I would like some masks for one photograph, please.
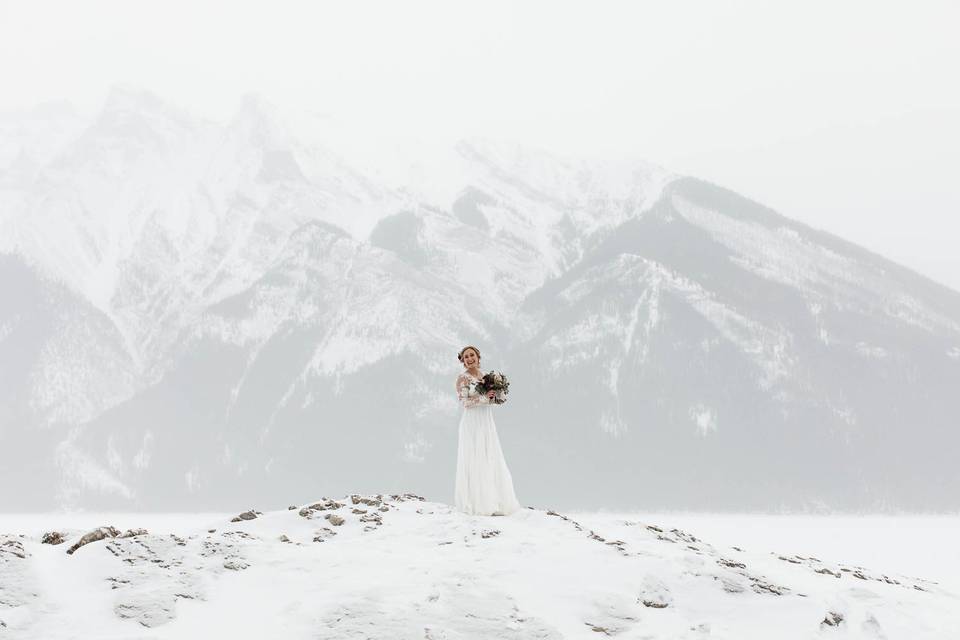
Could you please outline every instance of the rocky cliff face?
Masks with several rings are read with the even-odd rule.
[[[498,409],[498,424],[520,497],[528,502],[563,499],[565,505],[744,508],[956,509],[960,474],[952,461],[960,379],[960,295],[837,238],[805,227],[722,188],[640,163],[577,160],[478,140],[419,155],[365,157],[250,97],[226,126],[198,121],[146,93],[118,89],[97,118],[68,137],[61,123],[45,138],[34,114],[29,127],[0,127],[0,133],[21,148],[0,167],[0,277],[5,291],[0,313],[0,406],[5,508],[69,505],[165,508],[224,507],[241,495],[267,501],[308,486],[332,493],[400,485],[441,499],[452,491],[458,408],[453,390],[457,349],[469,342],[481,346],[484,367],[502,369],[512,380],[510,402]]]

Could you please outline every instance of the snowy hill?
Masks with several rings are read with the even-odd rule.
[[[809,638],[813,637],[941,639],[954,636],[960,626],[955,594],[922,578],[886,574],[828,559],[715,546],[691,532],[630,519],[602,518],[599,529],[554,511],[529,508],[507,517],[471,517],[413,495],[353,495],[262,513],[251,511],[234,517],[181,516],[175,530],[100,530],[99,540],[85,530],[8,532],[0,535],[0,634],[8,638],[119,637],[166,638],[199,637],[213,629],[228,637],[341,638],[592,638],[613,636],[663,638]],[[63,541],[46,535],[60,533]]]
[[[509,144],[470,139],[451,146],[389,147],[328,123],[288,117],[251,95],[225,125],[201,121],[149,93],[118,87],[92,122],[52,107],[0,122],[0,143],[20,150],[0,157],[0,416],[0,502],[7,510],[67,506],[168,509],[237,507],[240,497],[271,503],[281,497],[403,486],[432,496],[452,491],[458,409],[453,391],[457,349],[470,342],[482,347],[484,367],[504,370],[513,380],[510,403],[498,410],[498,424],[521,502],[567,500],[562,506],[837,509],[957,509],[960,471],[950,456],[960,442],[953,417],[960,411],[960,295],[828,234],[812,230],[727,190],[641,162],[562,157]]]

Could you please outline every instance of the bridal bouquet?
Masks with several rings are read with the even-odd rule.
[[[509,391],[509,382],[506,376],[499,372],[491,371],[483,375],[482,379],[476,383],[475,387],[477,392],[482,395],[485,395],[492,390],[496,393],[492,403],[498,404],[502,404],[506,402],[505,396]]]

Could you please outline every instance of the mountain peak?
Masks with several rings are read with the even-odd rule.
[[[168,103],[151,91],[127,83],[120,83],[112,85],[105,100],[103,110],[109,112],[123,110],[150,111],[154,112],[172,109]]]
[[[129,84],[117,84],[111,88],[99,114],[88,132],[109,137],[115,137],[125,144],[133,143],[142,143],[148,140],[158,141],[162,138],[178,134],[184,131],[191,132],[197,127],[197,120],[186,112],[174,106],[147,90]]]
[[[256,146],[267,150],[288,149],[291,145],[292,137],[276,107],[260,94],[256,93],[247,93],[242,97],[240,106],[230,123],[230,128],[238,132],[249,139]]]

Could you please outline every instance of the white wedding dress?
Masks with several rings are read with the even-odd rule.
[[[522,508],[515,495],[511,476],[502,452],[493,416],[494,404],[487,397],[476,392],[473,386],[479,379],[464,371],[457,378],[456,387],[459,400],[464,407],[459,426],[459,438],[455,490],[455,506],[459,511],[473,515],[508,515]]]

